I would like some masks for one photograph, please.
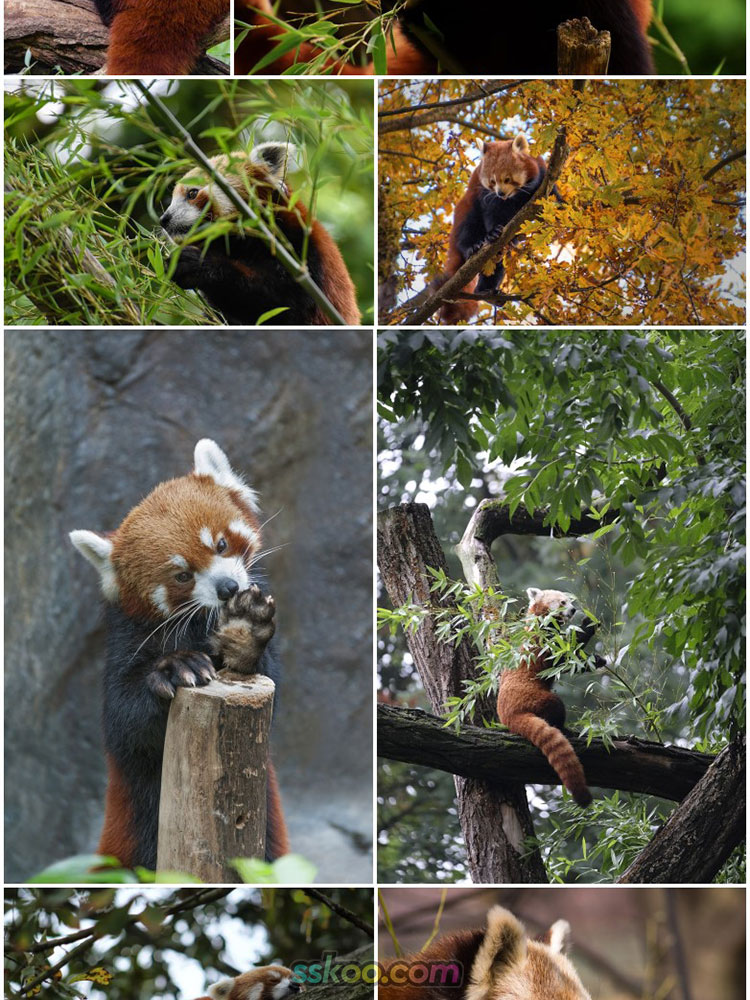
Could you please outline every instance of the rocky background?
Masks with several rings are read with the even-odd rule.
[[[265,545],[285,545],[265,561],[275,599],[285,667],[273,749],[294,849],[317,863],[320,881],[351,883],[371,881],[372,737],[372,383],[371,334],[353,332],[237,331],[23,331],[5,333],[5,596],[5,881],[22,881],[56,860],[95,849],[102,817],[105,776],[100,730],[100,677],[103,665],[103,638],[97,573],[73,548],[67,537],[71,528],[110,530],[158,481],[190,471],[195,441],[204,436],[215,439],[260,495],[265,515],[275,515],[265,529]]]

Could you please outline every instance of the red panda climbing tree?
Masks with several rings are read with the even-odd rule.
[[[502,254],[507,277],[500,294],[477,303],[477,324],[628,325],[652,324],[727,325],[744,323],[744,292],[741,257],[744,240],[744,94],[740,81],[683,79],[650,82],[620,80],[590,81],[583,88],[561,81],[421,81],[416,87],[392,81],[381,87],[379,134],[380,204],[379,315],[382,323],[419,326],[437,322],[438,299],[425,317],[426,286],[444,270],[453,210],[464,192],[485,140],[506,139],[525,132],[533,155],[549,156],[562,129],[570,149],[557,183],[563,200],[537,198],[534,215],[521,227],[522,240]],[[489,274],[493,262],[485,261],[482,269]]]

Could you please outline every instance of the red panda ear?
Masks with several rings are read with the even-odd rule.
[[[212,985],[208,989],[208,993],[212,1000],[227,1000],[231,993],[235,983],[235,979],[231,978],[225,978]]]
[[[112,539],[92,531],[86,530],[74,530],[69,533],[69,538],[75,547],[97,570],[99,574],[103,593],[109,600],[116,600],[118,595],[118,589],[115,577],[115,573],[111,558],[113,547]]]
[[[525,135],[521,133],[516,136],[512,144],[512,150],[517,153],[528,154],[529,152],[529,145]]]
[[[277,183],[281,182],[287,173],[296,169],[296,164],[295,160],[296,148],[293,144],[284,142],[265,142],[252,149],[250,156],[251,164],[264,167],[273,181]]]
[[[197,442],[194,452],[194,465],[193,474],[197,476],[206,476],[212,479],[218,485],[236,491],[253,511],[259,512],[258,498],[256,492],[246,485],[242,477],[234,472],[227,457],[215,442],[210,439],[202,439]]]
[[[526,933],[522,924],[507,910],[500,906],[495,906],[488,912],[486,932],[472,964],[470,972],[470,981],[472,985],[472,997],[476,1000],[492,996],[495,992],[494,987],[497,982],[502,982],[507,973],[524,962],[526,958]]]
[[[570,926],[567,921],[560,919],[553,924],[545,936],[552,952],[564,954],[567,953],[570,939]]]
[[[527,588],[526,593],[531,603],[534,603],[542,592],[539,588]]]
[[[489,148],[489,143],[485,140],[482,144],[482,154],[484,155],[488,152]]]

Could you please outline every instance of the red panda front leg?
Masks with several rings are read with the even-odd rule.
[[[108,75],[186,75],[193,71],[201,52],[201,42],[220,21],[229,15],[229,0],[118,0],[108,11],[112,17],[105,70]]]
[[[234,72],[238,75],[249,75],[262,58],[272,51],[286,30],[272,18],[273,8],[269,0],[235,0],[235,9],[238,20],[251,27],[235,51]],[[387,40],[387,69],[389,74],[413,76],[436,71],[437,66],[434,60],[420,52],[410,41],[396,22]],[[312,62],[321,56],[323,50],[305,41],[289,52],[283,53],[271,63],[263,67],[262,73],[280,73],[292,66]],[[373,75],[374,67],[372,63],[362,66],[355,66],[343,60],[326,59],[323,70],[333,69],[337,75]]]
[[[237,594],[230,599],[222,610],[219,628],[212,639],[212,644],[224,668],[232,673],[250,675],[257,673],[257,667],[268,643],[275,632],[275,603],[273,597],[263,595],[259,587],[253,583],[248,589]]]

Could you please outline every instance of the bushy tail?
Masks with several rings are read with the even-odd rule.
[[[523,713],[513,716],[511,730],[527,739],[542,751],[566,788],[579,806],[586,807],[591,803],[592,797],[587,785],[582,765],[569,741],[561,731],[533,713]]]

